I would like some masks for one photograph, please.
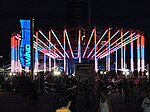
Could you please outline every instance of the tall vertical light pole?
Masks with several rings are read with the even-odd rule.
[[[30,66],[31,70],[30,68],[31,72],[30,73],[32,74],[30,74],[32,82],[34,79],[34,49],[33,45],[34,37],[34,18],[32,18],[31,23],[31,42],[30,40],[31,44],[31,68]]]

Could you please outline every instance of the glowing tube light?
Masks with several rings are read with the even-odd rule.
[[[49,49],[49,48],[45,43],[44,48],[42,45],[38,44],[34,41],[34,43],[43,49],[47,50],[45,49],[47,48]],[[53,55],[55,54],[56,56],[54,57],[59,58],[57,57],[61,58],[55,51]],[[40,42],[39,41],[39,43],[40,43]],[[52,49],[52,51],[53,51],[53,50]],[[45,47],[46,47],[46,48],[45,48]]]
[[[118,38],[116,41],[111,44],[111,46],[120,40],[120,39],[129,33],[129,31],[126,32],[126,33],[122,35],[122,37]],[[100,55],[101,53],[102,55],[103,50],[102,52],[97,55],[99,59]],[[131,36],[127,37],[126,39],[130,37]],[[107,49],[108,48],[104,49],[107,50]],[[134,32],[134,34],[135,34],[135,33]]]
[[[78,45],[78,53],[79,63],[81,63],[81,30],[79,30]]]
[[[65,52],[66,46],[66,40],[65,29],[63,33],[64,43],[64,72],[66,72],[66,56]]]
[[[46,55],[44,53],[44,73],[46,73]]]
[[[62,56],[63,58],[63,54],[51,43],[43,33],[39,30],[39,33],[48,41],[50,45],[56,49]],[[46,43],[44,43],[39,39],[41,43],[42,42],[44,45]],[[35,35],[33,36],[36,38],[37,38]]]
[[[53,31],[52,29],[51,31],[52,33],[59,44],[64,51],[64,49],[62,45],[56,35]],[[65,50],[66,57],[67,56],[69,59],[69,56]]]
[[[121,42],[120,43],[117,43],[117,45],[111,48],[111,53],[113,53],[114,51],[120,49],[123,46],[118,44],[121,44]],[[100,59],[101,59],[109,54],[107,53],[106,52],[100,56]],[[126,45],[129,44],[131,41],[129,40],[124,43],[124,45]],[[132,39],[133,42],[135,40],[137,39],[137,35],[133,37],[133,39]],[[119,45],[119,46],[118,45]],[[116,48],[115,47],[116,47]]]
[[[37,44],[35,46],[37,49],[35,49],[35,71],[34,69],[35,73],[38,72],[38,45],[37,46],[38,42],[38,32],[36,32],[36,38],[37,36],[36,41]]]
[[[94,33],[94,28],[93,30],[88,41],[87,45],[82,57],[84,58],[89,45],[91,40]],[[92,52],[93,51],[91,51],[88,56],[88,59],[89,57]],[[94,51],[94,48],[93,49]]]
[[[109,27],[108,36],[108,43],[109,41],[108,46],[108,55],[106,57],[106,71],[110,71],[110,39],[111,41],[110,34],[110,29]],[[117,34],[116,32],[115,34]],[[113,34],[113,36],[114,36],[114,35]]]
[[[73,50],[72,49],[68,35],[66,29],[65,32],[69,46],[72,56],[73,59],[74,57]]]
[[[94,44],[95,56],[95,70],[97,73],[98,69],[98,61],[96,57],[96,52],[97,48],[96,43],[96,28],[94,28]]]
[[[140,69],[140,35],[138,39],[137,37],[137,70],[139,73]]]
[[[15,68],[15,49],[14,51],[15,43],[15,37],[13,35],[11,38],[11,72],[12,72],[16,71],[14,70]]]
[[[48,43],[50,43],[53,48],[54,46],[54,50],[55,49],[59,52],[62,57],[63,57],[63,55],[54,45],[50,42]],[[50,48],[48,46],[39,39],[38,38],[39,42],[40,43],[41,43],[48,48]],[[35,35],[33,36],[36,38],[37,38]]]
[[[105,35],[107,33],[108,29],[107,29],[101,37],[97,43],[96,46],[98,45]],[[89,54],[88,57],[89,59],[89,57],[94,50],[94,47]]]
[[[37,50],[43,53],[43,54],[48,52],[45,48],[38,44],[38,48],[34,47],[35,49],[39,49]],[[53,59],[53,57],[57,58],[57,56],[52,53],[50,54],[55,56],[52,56]],[[34,40],[34,44],[36,45],[37,44]]]
[[[51,46],[50,41],[51,43],[51,32],[49,30],[49,53],[51,56]],[[49,55],[49,71],[51,72],[52,63],[51,58]]]
[[[102,53],[108,49],[106,48],[96,56],[99,58]],[[110,47],[116,43],[122,38],[120,37],[121,38],[119,38],[114,42],[110,45]],[[128,33],[130,32],[128,30],[122,37],[123,37]],[[125,40],[131,36],[129,36],[125,39],[123,40]]]
[[[115,70],[117,74],[117,68],[118,70],[117,65],[117,59],[118,61],[117,56],[117,49],[116,51],[116,55],[115,58],[116,56],[115,61]],[[116,44],[117,44],[117,43],[116,42]]]
[[[112,53],[116,50],[120,49],[122,46],[120,41],[118,44],[117,42],[117,45],[112,47],[110,50],[111,50],[110,53]],[[101,59],[109,54],[108,53],[107,51],[98,57]],[[131,41],[131,40],[128,40],[124,42],[123,45],[123,46],[129,44]],[[138,35],[137,35],[133,37],[132,42],[133,41],[136,40],[138,37]]]
[[[122,38],[123,32],[121,28],[121,47],[122,45],[121,50],[121,69],[123,72],[123,36]]]
[[[18,72],[21,73],[21,69],[22,69],[19,57],[20,52],[19,54],[20,50],[19,49],[20,44],[20,40],[22,39],[18,39],[18,47],[17,45],[18,53],[18,62],[17,60],[18,64],[18,67],[17,65],[18,69]],[[19,37],[18,36],[18,38],[19,38]]]
[[[130,67],[132,73],[134,70],[134,65],[133,52],[133,43],[132,38],[133,40],[132,34],[131,32],[130,36],[131,34],[130,39],[131,39],[130,50],[130,61],[131,65],[130,63],[131,66]]]
[[[145,53],[144,49],[146,49],[144,47],[145,43],[145,39],[143,35],[141,37],[141,71],[144,72],[145,59]]]
[[[126,68],[126,45],[124,45],[124,61],[123,59],[124,65],[124,71]]]
[[[18,69],[17,64],[18,66],[18,60],[17,62],[18,58],[18,52],[17,54],[18,50],[17,48],[18,44],[17,46],[18,43],[16,38],[15,41],[15,48],[14,46],[15,54],[15,72],[17,72],[17,67]]]
[[[108,44],[110,40],[114,38],[119,32],[119,30],[113,35],[112,36],[109,41],[108,41],[100,48],[98,50],[96,54],[98,54],[99,51]],[[95,54],[92,56],[92,59],[95,55]]]

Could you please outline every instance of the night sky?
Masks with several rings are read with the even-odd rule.
[[[15,31],[20,30],[20,26],[19,19],[29,19],[34,18],[35,20],[35,27],[41,27],[41,26],[46,28],[51,27],[61,27],[65,26],[65,0],[12,0],[1,0],[0,7],[0,55],[10,52],[10,38],[11,34]],[[144,32],[146,39],[146,58],[148,57],[150,48],[148,44],[150,41],[150,7],[148,1],[149,0],[91,0],[91,25],[102,26],[123,27],[138,29]]]

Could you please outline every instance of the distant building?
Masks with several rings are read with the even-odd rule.
[[[83,26],[89,26],[90,24],[90,0],[66,0],[66,26],[68,27]]]

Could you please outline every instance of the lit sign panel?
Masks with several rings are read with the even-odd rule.
[[[30,36],[31,36],[30,31],[30,20],[20,20],[21,27],[22,33],[20,47],[20,60],[23,67],[30,67],[31,63],[31,51]]]

